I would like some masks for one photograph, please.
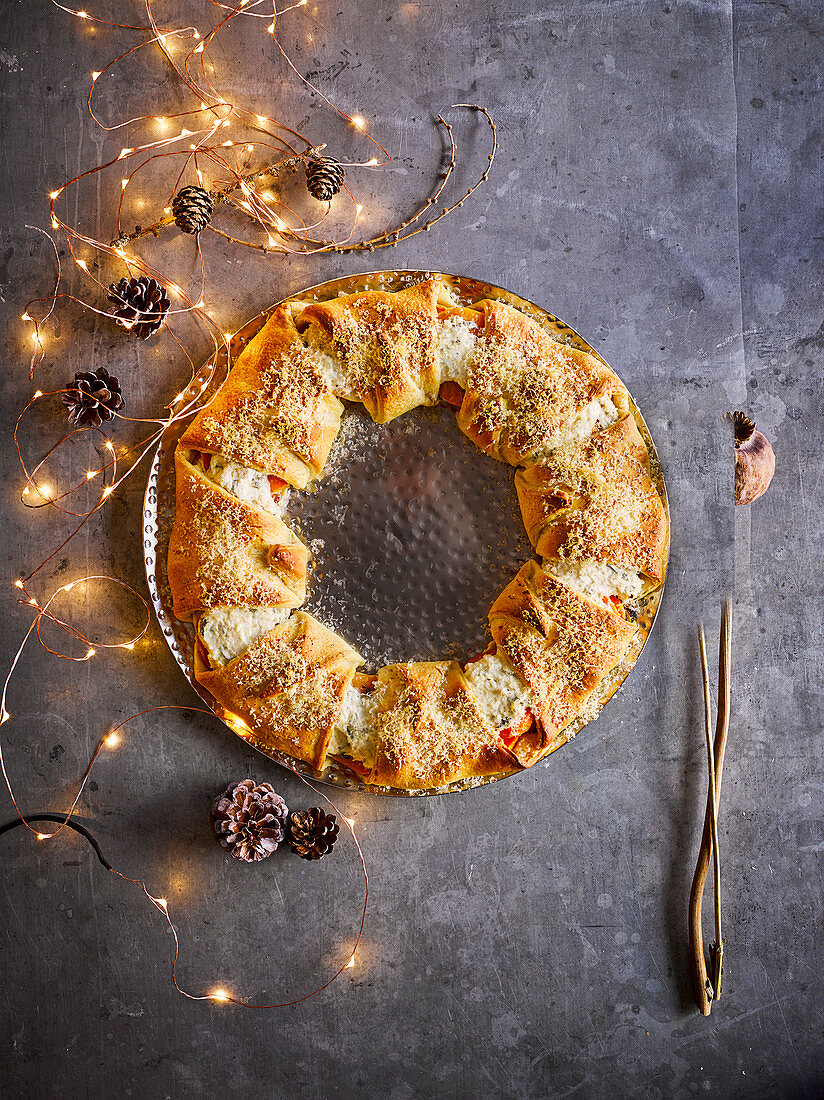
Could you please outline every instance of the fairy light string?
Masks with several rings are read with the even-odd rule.
[[[93,659],[99,650],[114,649],[133,650],[150,628],[151,614],[148,602],[135,588],[119,578],[103,574],[89,574],[60,585],[41,606],[27,584],[78,531],[102,504],[117,483],[117,457],[111,440],[104,436],[106,449],[112,457],[98,471],[88,471],[81,484],[109,471],[112,478],[103,488],[96,504],[85,513],[62,508],[57,502],[76,490],[77,486],[47,501],[67,514],[81,517],[80,524],[52,554],[26,577],[15,581],[14,586],[20,593],[19,603],[34,610],[34,617],[15,654],[5,677],[0,695],[0,730],[13,719],[8,707],[10,684],[32,634],[47,653],[73,662],[84,663]],[[354,820],[343,815],[335,803],[290,765],[285,764],[299,780],[321,798],[345,823],[355,845],[364,880],[364,896],[356,938],[344,961],[324,983],[303,996],[282,1002],[259,1004],[242,999],[221,988],[204,993],[193,993],[181,986],[176,976],[181,947],[179,932],[171,918],[167,899],[153,895],[143,880],[130,877],[107,862],[91,832],[72,819],[93,768],[103,750],[116,748],[120,741],[120,731],[131,721],[157,711],[182,710],[214,716],[212,710],[170,704],[156,706],[131,715],[99,738],[69,807],[64,813],[25,814],[19,805],[7,767],[3,737],[0,733],[0,769],[17,817],[0,829],[0,836],[16,827],[25,827],[40,842],[54,839],[66,828],[73,829],[91,844],[103,866],[123,881],[138,888],[164,918],[173,938],[174,948],[171,966],[171,980],[174,987],[185,998],[195,1001],[212,1001],[259,1009],[279,1009],[298,1004],[324,991],[346,970],[352,967],[362,938],[368,904],[369,886],[365,858],[354,828]],[[119,586],[135,598],[143,608],[144,620],[140,629],[122,641],[94,641],[51,607],[61,595],[93,581]],[[56,650],[44,640],[40,629],[44,619],[83,646],[83,652],[75,654]],[[14,434],[21,463],[27,476],[26,488],[33,486],[43,496],[34,479],[43,463],[59,444],[55,445],[31,472],[26,469],[17,440],[18,419]],[[33,829],[31,822],[51,820],[59,826],[49,834]],[[26,407],[43,397],[54,396],[37,391]],[[152,448],[137,445],[143,454]]]
[[[208,309],[208,263],[202,244],[212,236],[267,256],[349,253],[393,246],[433,227],[463,204],[488,179],[498,148],[496,124],[485,106],[456,103],[449,110],[475,112],[487,126],[491,142],[486,167],[460,195],[443,205],[444,192],[458,167],[458,150],[451,122],[442,111],[433,122],[447,144],[445,163],[430,193],[390,227],[368,235],[361,232],[368,215],[355,192],[344,182],[339,198],[321,203],[308,215],[288,202],[280,181],[321,154],[328,155],[328,142],[316,141],[283,120],[222,94],[215,64],[214,42],[241,19],[252,20],[286,74],[316,96],[374,151],[369,159],[339,160],[347,172],[374,172],[393,160],[360,113],[348,113],[298,70],[278,36],[278,21],[285,16],[305,20],[307,0],[276,7],[272,0],[201,0],[202,20],[166,29],[157,21],[155,0],[134,0],[139,22],[122,22],[53,1],[53,6],[88,28],[100,26],[133,38],[128,47],[91,73],[86,106],[95,125],[104,133],[129,132],[121,150],[48,191],[50,231],[27,225],[48,240],[55,268],[52,291],[29,301],[20,317],[30,328],[29,379],[43,363],[50,338],[46,331],[58,305],[67,304],[110,320],[110,286],[117,281],[103,274],[115,264],[129,276],[155,278],[172,302],[161,326],[190,370],[190,379],[156,417],[138,418],[116,411],[109,423],[137,428],[141,438],[119,445],[103,426],[74,427],[52,443],[35,463],[24,458],[21,434],[33,407],[43,401],[59,404],[72,387],[36,389],[16,420],[13,439],[24,478],[19,500],[29,509],[52,508],[74,524],[40,563],[14,582],[20,605],[32,610],[33,618],[7,670],[0,695],[0,770],[18,817],[0,829],[0,835],[23,826],[41,842],[54,839],[68,828],[87,839],[104,868],[140,890],[166,921],[175,944],[170,973],[174,987],[185,997],[259,1008],[283,1008],[319,994],[354,963],[363,932],[369,891],[366,863],[351,819],[341,815],[332,801],[292,767],[291,772],[341,816],[355,844],[364,877],[363,909],[353,949],[328,981],[303,997],[279,1004],[254,1005],[220,987],[199,995],[180,988],[176,971],[181,944],[165,898],[153,895],[143,880],[131,878],[107,863],[92,833],[73,818],[86,783],[101,754],[119,745],[121,728],[134,719],[159,710],[185,710],[212,715],[213,711],[174,705],[152,707],[131,717],[100,737],[67,811],[24,814],[17,802],[4,754],[10,685],[29,642],[34,638],[48,654],[82,664],[106,649],[133,650],[149,629],[152,614],[146,599],[118,577],[92,573],[60,585],[45,599],[32,593],[33,582],[86,525],[175,425],[210,405],[232,366],[233,337]],[[222,221],[194,235],[198,289],[192,292],[134,249],[138,242],[156,238],[175,223],[171,202],[182,185],[195,181],[207,191]],[[179,85],[183,107],[166,115],[138,113],[119,120],[100,117],[98,85],[147,51],[159,58]],[[59,607],[59,598],[91,583],[118,586],[142,607],[142,629],[122,641],[94,642]],[[69,197],[87,183],[115,173],[118,180],[113,237],[102,239],[65,216]],[[151,224],[124,230],[125,210],[149,174],[164,176],[166,198]],[[89,430],[97,457],[68,478],[68,487],[49,483],[49,462]],[[191,318],[212,347],[204,368],[198,370],[179,321]],[[65,274],[57,239],[65,240],[70,266],[76,268],[88,293],[62,290]],[[46,625],[67,637],[65,651],[47,643],[42,632]],[[349,210],[347,225],[340,232],[325,229]],[[31,827],[44,820],[58,825],[48,834]],[[93,495],[80,505],[76,496],[85,489]],[[250,228],[245,236],[234,222]]]
[[[456,164],[452,127],[440,113],[436,120],[448,136],[451,151],[447,169],[434,193],[406,220],[369,238],[353,240],[364,207],[347,187],[343,187],[354,208],[354,220],[346,238],[330,239],[310,235],[310,230],[322,223],[332,206],[326,203],[326,212],[314,226],[306,226],[298,213],[243,180],[238,164],[232,165],[224,150],[229,148],[282,150],[292,155],[285,158],[291,168],[316,153],[318,146],[299,131],[270,116],[257,113],[223,96],[205,71],[205,51],[236,18],[272,19],[266,29],[289,71],[378,150],[383,158],[345,164],[350,168],[378,169],[389,163],[391,155],[371,133],[362,115],[347,113],[300,73],[276,36],[277,18],[306,5],[302,2],[271,11],[262,1],[236,6],[209,1],[210,6],[222,11],[222,19],[202,36],[194,25],[162,31],[155,19],[151,0],[144,0],[145,26],[100,20],[87,12],[52,3],[75,17],[145,34],[145,39],[92,73],[87,106],[95,123],[107,132],[142,123],[168,124],[170,120],[191,119],[193,129],[183,126],[178,133],[165,135],[150,142],[123,147],[115,158],[87,170],[51,192],[51,227],[102,252],[139,265],[140,259],[124,252],[122,244],[173,223],[168,213],[151,227],[124,234],[119,223],[126,191],[143,168],[161,157],[183,157],[172,195],[192,162],[200,183],[204,182],[198,155],[231,177],[229,183],[216,188],[221,201],[249,217],[266,234],[266,241],[248,240],[214,226],[207,227],[230,242],[263,252],[310,252],[367,250],[394,245],[426,227],[422,225],[408,231],[438,199]],[[93,98],[99,80],[126,59],[147,46],[156,46],[182,85],[192,93],[197,105],[169,116],[136,115],[120,122],[104,123],[94,111]],[[92,175],[154,150],[163,150],[143,159],[123,177],[118,202],[118,235],[113,248],[61,220],[54,206],[69,188]],[[491,129],[492,148],[487,169],[465,194],[426,222],[430,227],[464,202],[487,177],[498,146],[495,127],[488,110],[473,104],[452,105],[481,112]],[[251,142],[226,137],[225,130],[234,124],[247,124],[269,140]],[[177,62],[170,48],[171,41],[187,42],[188,48],[182,63]],[[227,199],[228,193],[240,186],[249,201]],[[169,148],[187,138],[195,138],[188,151]],[[201,79],[192,73],[191,62],[197,57]],[[253,178],[265,177],[266,168],[250,173]],[[209,127],[198,125],[200,117]],[[282,210],[272,210],[271,202]]]
[[[189,1000],[234,1004],[240,1007],[262,1010],[286,1008],[305,1002],[323,992],[345,971],[354,967],[358,949],[362,940],[369,897],[369,880],[363,851],[354,829],[354,820],[343,815],[333,801],[291,767],[292,773],[342,818],[357,850],[363,878],[364,892],[356,938],[345,959],[325,982],[300,997],[273,1003],[254,1003],[234,995],[220,985],[207,992],[194,994],[178,982],[177,969],[182,946],[179,932],[172,919],[168,898],[154,895],[143,880],[131,877],[113,866],[105,857],[93,833],[83,824],[72,818],[83,787],[99,754],[104,747],[115,748],[119,745],[118,733],[127,723],[153,711],[175,709],[211,715],[211,711],[193,707],[166,705],[152,708],[129,717],[100,739],[71,807],[66,813],[45,812],[22,815],[18,808],[18,817],[0,827],[0,836],[24,826],[39,842],[54,840],[64,829],[69,829],[81,836],[90,844],[100,864],[120,880],[137,888],[164,918],[173,939],[173,952],[170,969],[171,982],[176,991]],[[44,821],[57,824],[58,828],[48,834],[33,828],[31,824]]]
[[[192,161],[201,183],[204,175],[198,164],[198,153],[229,178],[208,190],[214,201],[249,217],[265,235],[265,242],[248,240],[210,224],[206,229],[229,242],[267,254],[310,252],[346,252],[388,246],[427,230],[458,207],[487,179],[497,148],[496,127],[487,109],[468,103],[453,106],[480,111],[490,126],[493,146],[483,175],[450,205],[417,224],[438,201],[456,165],[456,148],[451,124],[438,114],[437,124],[445,129],[450,148],[448,164],[433,194],[395,228],[361,240],[353,240],[364,209],[347,186],[343,188],[356,209],[348,237],[335,240],[310,235],[328,215],[332,202],[326,202],[326,212],[311,225],[267,190],[261,191],[257,184],[296,167],[325,148],[280,121],[228,101],[207,75],[204,54],[219,33],[238,17],[269,20],[266,30],[292,72],[378,149],[386,159],[348,163],[346,167],[380,168],[391,159],[384,147],[372,137],[362,116],[347,114],[298,72],[275,35],[278,17],[305,6],[303,0],[279,10],[262,0],[234,5],[208,0],[209,6],[220,11],[220,20],[204,35],[193,25],[163,31],[156,21],[151,0],[143,0],[146,21],[144,25],[101,19],[85,10],[75,9],[52,0],[55,7],[84,21],[144,34],[144,39],[93,72],[87,105],[94,122],[106,132],[141,123],[168,123],[169,119],[210,116],[210,126],[192,130],[187,128],[141,145],[123,147],[117,156],[92,167],[50,191],[51,227],[65,235],[72,261],[98,291],[108,294],[107,286],[92,271],[99,263],[76,253],[77,245],[124,263],[130,278],[136,273],[154,278],[181,305],[169,310],[164,328],[187,358],[194,374],[192,359],[169,319],[188,312],[205,325],[213,346],[214,359],[221,347],[227,347],[226,336],[205,307],[206,269],[199,233],[195,240],[201,276],[197,302],[187,295],[181,286],[124,246],[174,223],[168,203],[163,216],[148,227],[124,234],[120,222],[125,194],[141,170],[160,159],[184,156],[168,200],[169,204]],[[181,83],[197,98],[197,107],[168,116],[137,115],[111,125],[100,120],[91,103],[100,77],[146,46],[156,46]],[[144,158],[122,178],[117,210],[117,236],[110,242],[100,241],[58,217],[55,205],[73,185],[134,157]],[[62,273],[59,254],[52,236],[39,230],[50,239],[57,267],[54,291],[47,297],[30,301],[21,317],[33,323],[30,378],[45,355],[42,328],[60,299],[69,299],[84,309],[108,318],[110,312],[72,294],[60,292]],[[246,121],[271,141],[246,143],[246,153],[257,148],[286,150],[292,155],[268,160],[264,166],[247,172],[230,163],[224,150],[239,144],[229,139],[213,145],[208,142],[234,121]],[[155,421],[158,431],[147,442],[146,454],[174,420],[199,410],[196,398],[164,420]],[[174,59],[169,42],[184,41],[189,47],[182,65]],[[187,137],[200,138],[187,152],[169,148]],[[199,56],[200,82],[191,71],[191,61]],[[37,317],[32,307],[48,303],[47,312]],[[204,392],[215,379],[207,378],[200,390]],[[40,506],[58,502],[42,497]],[[236,190],[242,191],[244,199],[236,199]],[[296,149],[291,137],[305,148]],[[283,219],[291,214],[293,225]]]

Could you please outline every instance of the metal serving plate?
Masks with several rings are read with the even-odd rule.
[[[292,491],[285,512],[312,551],[313,565],[306,608],[362,652],[370,670],[395,661],[449,658],[463,660],[482,651],[488,643],[487,611],[491,602],[532,552],[521,523],[510,467],[484,456],[455,426],[453,412],[443,408],[419,409],[386,425],[374,425],[361,406],[349,406],[321,482],[310,492]],[[484,784],[516,772],[465,781],[432,790],[408,792],[369,784],[337,764],[321,772],[258,741],[197,682],[194,675],[194,627],[174,619],[166,569],[167,548],[175,512],[174,449],[185,425],[175,424],[164,435],[152,461],[144,504],[144,556],[150,596],[166,641],[192,687],[220,719],[267,757],[313,780],[378,794],[419,795],[451,792]],[[639,631],[624,659],[553,747],[559,747],[595,717],[623,682],[643,648],[660,605],[661,587],[637,605]],[[465,304],[486,296],[508,302],[539,322],[560,340],[602,358],[577,332],[543,309],[500,288],[464,276],[444,276]],[[434,273],[421,271],[392,271],[350,276],[327,282],[292,296],[296,300],[322,300],[367,289],[398,290]],[[231,352],[234,358],[263,325],[277,303],[250,320],[233,336]],[[638,409],[631,407],[650,452],[653,477],[666,505],[666,492],[654,444]],[[225,377],[225,361],[210,359],[186,392],[196,394],[215,363],[212,377]]]

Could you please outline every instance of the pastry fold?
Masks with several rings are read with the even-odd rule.
[[[529,766],[564,742],[562,731],[580,711],[604,677],[620,663],[637,628],[601,603],[597,603],[575,592],[544,572],[532,559],[525,564],[491,606],[489,618],[493,638],[532,691],[536,728],[517,742],[512,750],[522,765]]]
[[[238,357],[228,377],[212,402],[196,416],[182,437],[181,446],[205,452],[218,453],[234,461],[274,474],[297,488],[303,488],[321,473],[339,428],[344,405],[328,391],[314,359],[295,324],[293,304],[278,307]]]
[[[374,422],[385,423],[418,406],[435,404],[438,399],[439,377],[437,304],[443,285],[439,279],[428,279],[398,292],[366,291],[304,306],[297,322],[302,326],[312,323],[320,328],[331,343],[344,368],[351,393],[365,405]]]
[[[280,517],[234,497],[209,480],[204,473],[189,462],[179,446],[175,456],[176,484],[176,518],[170,538],[167,567],[175,614],[178,619],[191,620],[193,615],[208,609],[235,606],[298,606],[305,600],[308,550]]]
[[[665,508],[650,476],[648,451],[633,416],[629,414],[585,441],[557,448],[542,463],[516,472],[515,484],[527,534],[538,555],[547,558],[562,557],[574,561],[595,560],[643,573],[654,582],[662,580],[668,537],[668,523]]]
[[[235,729],[242,722],[259,742],[304,761],[319,770],[323,765],[333,728],[342,708],[344,694],[363,658],[337,635],[307,613],[296,611],[287,620],[259,638],[242,654],[221,668],[204,668],[202,658],[198,660],[197,678],[227,712],[227,720]]]
[[[629,409],[628,393],[618,377],[596,357],[556,341],[545,328],[515,308],[496,300],[481,300],[472,307],[483,312],[483,327],[469,372],[463,403],[457,415],[458,426],[481,450],[499,460],[514,465],[526,464],[551,447],[566,426],[596,398],[610,398],[622,413]]]
[[[408,663],[384,667],[379,671],[376,686],[377,698],[378,748],[374,767],[369,779],[371,783],[405,789],[418,790],[442,786],[463,779],[517,771],[517,763],[479,709],[456,661]]]

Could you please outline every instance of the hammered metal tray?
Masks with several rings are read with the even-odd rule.
[[[369,670],[398,661],[451,658],[463,661],[488,645],[487,608],[532,552],[520,517],[511,468],[484,455],[456,429],[453,412],[442,407],[419,409],[385,425],[375,425],[360,405],[349,405],[321,482],[310,492],[291,491],[285,514],[312,551],[312,569],[305,608],[362,652]],[[174,424],[164,435],[153,458],[144,503],[144,555],[149,592],[165,639],[191,686],[220,719],[267,757],[312,780],[377,794],[418,795],[452,792],[491,782],[521,770],[412,793],[370,784],[336,764],[321,772],[260,742],[219,705],[194,677],[194,627],[175,619],[165,566],[175,509],[174,450],[185,424]],[[639,631],[624,659],[557,742],[558,748],[594,718],[624,681],[647,640],[660,603],[661,586],[637,606]],[[516,306],[564,342],[602,358],[577,332],[543,309],[500,288],[465,277],[445,275],[455,292],[466,303],[488,296]],[[290,297],[297,300],[323,300],[365,289],[398,290],[434,273],[421,271],[372,272],[329,281]],[[279,302],[253,317],[230,341],[233,359],[259,330]],[[666,492],[656,450],[639,410],[631,407],[650,452],[653,477],[666,505]],[[211,377],[225,377],[225,362],[211,358],[186,391],[194,396],[215,364]]]

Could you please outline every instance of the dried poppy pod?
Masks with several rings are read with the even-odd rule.
[[[748,505],[761,496],[769,487],[775,471],[775,456],[771,445],[764,435],[756,429],[755,423],[741,411],[737,411],[732,414],[735,442],[735,464],[734,501],[735,505]]]

